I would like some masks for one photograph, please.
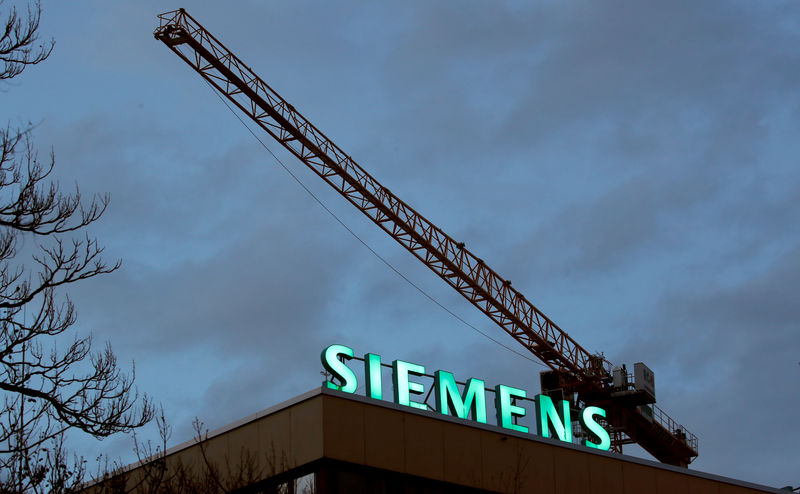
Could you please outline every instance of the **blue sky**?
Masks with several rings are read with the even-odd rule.
[[[110,192],[112,205],[91,231],[105,244],[107,259],[123,259],[120,271],[71,289],[79,314],[78,330],[111,342],[123,362],[136,361],[137,385],[165,407],[177,443],[190,438],[192,417],[216,428],[319,385],[319,352],[331,342],[406,360],[536,392],[540,367],[489,341],[437,307],[380,262],[297,186],[188,66],[152,37],[158,13],[182,6],[377,179],[493,267],[586,348],[619,363],[645,362],[655,373],[659,405],[700,438],[700,456],[692,468],[770,485],[797,484],[800,388],[800,208],[800,138],[800,6],[792,1],[554,2],[404,2],[400,4],[297,2],[62,2],[43,0],[42,34],[57,40],[52,58],[1,88],[3,115],[10,123],[34,122],[41,151],[55,150],[58,175],[65,185],[77,182],[85,194]],[[513,346],[514,342],[272,141],[265,142],[353,230],[425,291],[472,324]],[[85,442],[84,448],[129,457],[129,438]]]

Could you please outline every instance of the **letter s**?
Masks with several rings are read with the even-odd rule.
[[[325,381],[324,385],[330,389],[340,390],[347,393],[354,393],[357,388],[357,379],[355,374],[343,361],[338,358],[340,355],[345,361],[353,358],[354,354],[352,349],[344,345],[334,344],[326,348],[321,355],[321,361],[326,371],[332,374],[330,380]],[[333,384],[332,379],[338,380],[342,385]]]
[[[588,447],[594,448],[606,451],[610,449],[611,442],[609,433],[594,419],[594,414],[606,418],[606,413],[604,409],[594,406],[588,406],[580,413],[580,422],[583,429],[589,431],[592,442],[588,439],[583,439],[583,444]],[[593,442],[599,439],[599,443]]]

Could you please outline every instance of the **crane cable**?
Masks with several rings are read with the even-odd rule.
[[[542,363],[528,356],[503,343],[473,325],[452,311],[418,285],[411,280],[372,247],[340,219],[332,210],[327,207],[321,199],[310,190],[266,144],[250,127],[209,82],[204,77],[204,81],[212,91],[236,118],[275,160],[314,201],[320,206],[359,242],[384,264],[429,300],[456,319],[473,330],[509,351],[540,366],[547,367]]]

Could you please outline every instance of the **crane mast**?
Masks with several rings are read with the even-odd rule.
[[[482,260],[408,205],[382,185],[268,85],[184,10],[180,9],[158,15],[160,22],[153,36],[165,44],[258,125],[375,223],[532,353],[552,370],[541,378],[566,394],[565,399],[606,406],[615,449],[620,452],[622,444],[636,442],[662,462],[686,467],[697,455],[697,438],[653,404],[651,413],[643,414],[640,407],[652,402],[616,383],[611,364],[601,356],[589,353]]]

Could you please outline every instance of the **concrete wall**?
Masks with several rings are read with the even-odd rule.
[[[733,494],[759,492],[777,492],[772,489],[655,463],[540,438],[530,434],[519,434],[489,426],[481,426],[436,414],[414,411],[339,394],[324,397],[324,455],[330,458],[493,491],[506,492],[621,494],[645,493],[654,494]]]
[[[229,480],[231,489],[286,473],[296,475],[313,471],[315,463],[327,459],[470,487],[500,492],[627,494],[731,494],[779,491],[756,485],[541,438],[531,434],[522,434],[373,400],[326,390],[312,392],[243,420],[210,435],[203,447],[192,441],[171,449],[166,458],[167,472],[181,467],[197,476],[212,464],[216,477]],[[155,469],[133,464],[126,480],[128,489],[138,484],[145,492]],[[239,478],[245,469],[247,478]]]

